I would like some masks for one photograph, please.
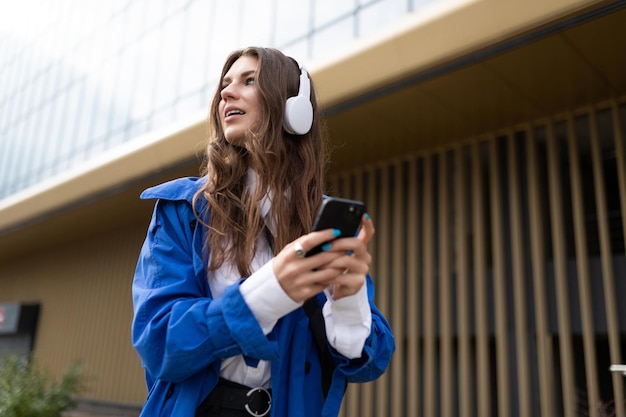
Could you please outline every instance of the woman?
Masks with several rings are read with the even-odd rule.
[[[134,317],[132,342],[143,362],[149,394],[141,416],[337,416],[347,382],[365,382],[376,378],[385,371],[395,347],[389,324],[373,304],[373,283],[368,274],[371,258],[366,246],[374,233],[373,221],[365,214],[358,237],[336,239],[337,230],[309,232],[323,197],[324,148],[316,100],[306,72],[292,59],[273,49],[251,48],[233,52],[226,60],[210,111],[205,177],[180,179],[143,191],[142,198],[158,199],[140,256],[133,284]],[[324,251],[305,258],[304,252],[323,243]],[[322,310],[324,318],[317,322],[313,318]],[[326,330],[319,333],[319,322]]]

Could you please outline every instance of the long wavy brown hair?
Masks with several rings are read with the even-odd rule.
[[[219,84],[213,98],[208,118],[209,139],[203,171],[207,178],[206,184],[194,196],[194,208],[199,197],[208,201],[207,208],[210,212],[205,243],[210,252],[209,271],[217,270],[226,260],[236,266],[242,277],[249,276],[251,262],[257,250],[257,243],[260,236],[266,234],[275,255],[289,242],[311,230],[314,216],[321,203],[323,194],[323,177],[326,158],[324,139],[314,89],[311,82],[311,101],[313,105],[313,126],[306,135],[291,135],[283,129],[283,120],[286,99],[298,93],[300,71],[298,63],[278,50],[270,48],[252,47],[232,52],[224,64],[219,83],[236,60],[243,56],[253,56],[258,60],[255,84],[260,105],[260,119],[256,131],[249,132],[243,146],[233,146],[226,140],[220,121],[219,108],[221,88]],[[273,194],[270,215],[277,227],[276,236],[272,236],[267,230],[258,205],[268,190],[272,190]],[[259,175],[255,191],[250,190],[245,184],[249,168]],[[200,218],[206,218],[206,213],[197,213]]]

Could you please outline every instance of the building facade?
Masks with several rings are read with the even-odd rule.
[[[197,154],[204,144],[204,117],[223,59],[230,50],[251,44],[274,46],[301,60],[313,76],[324,111],[332,151],[328,177],[329,194],[365,200],[377,226],[372,273],[377,285],[377,303],[391,322],[398,348],[388,372],[376,382],[349,387],[342,411],[343,416],[626,416],[625,378],[609,366],[626,363],[626,85],[626,65],[620,54],[626,30],[626,1],[541,0],[501,2],[496,0],[370,1],[197,1],[123,1],[101,4],[75,1],[47,10],[48,2],[34,2],[17,16],[28,21],[48,14],[50,19],[0,39],[0,304],[15,323],[0,333],[0,349],[32,350],[40,362],[57,373],[79,359],[93,378],[83,403],[123,413],[136,412],[146,394],[140,362],[130,345],[131,279],[153,205],[137,200],[143,188],[178,176],[199,174]],[[28,25],[15,18],[10,24],[20,28]]]

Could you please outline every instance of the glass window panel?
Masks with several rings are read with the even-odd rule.
[[[93,45],[90,38],[83,38],[71,51],[68,59],[71,63],[74,73],[74,79],[75,79],[84,75],[91,71],[91,63],[92,55],[95,55],[93,51]]]
[[[6,127],[7,128],[10,124],[12,113],[14,107],[14,103],[10,102],[12,101],[8,99],[0,102],[0,136]]]
[[[18,92],[20,87],[24,82],[24,74],[22,71],[24,70],[21,59],[15,62],[17,63],[14,66],[14,76],[10,83],[8,95],[8,100],[12,103],[11,108],[10,116],[8,118],[9,124],[13,123],[16,119],[20,111],[21,98]]]
[[[55,60],[52,64],[52,70],[50,74],[52,81],[52,85],[50,86],[50,90],[48,90],[48,100],[54,100],[54,99],[63,87],[62,85],[64,76],[65,68],[60,60]]]
[[[108,95],[102,88],[98,88],[96,92],[92,108],[93,115],[92,120],[92,124],[90,127],[88,142],[102,140],[102,138],[106,136],[108,129],[108,119],[110,106],[109,104]]]
[[[209,97],[204,95],[202,91],[186,96],[182,99],[177,102],[175,110],[178,118],[184,120],[189,118],[196,114],[205,115],[208,113]]]
[[[217,40],[211,43],[210,54],[209,75],[210,79],[215,79],[219,77],[222,66],[228,54],[235,49],[243,47],[239,42],[239,35],[240,27],[238,23],[241,19],[242,4],[242,0],[216,0],[214,12],[217,19],[213,19],[213,27],[211,35],[211,39]]]
[[[275,12],[271,1],[243,0],[242,17],[240,21],[240,43],[243,47],[255,45],[266,46],[271,46],[273,34],[274,16]]]
[[[124,135],[124,131],[120,129],[112,132],[111,132],[107,138],[107,150],[113,148],[118,145],[123,143],[125,138]]]
[[[425,6],[433,3],[447,1],[445,0],[412,0],[412,10],[417,10]]]
[[[164,17],[165,4],[169,0],[151,0],[149,7],[144,7],[143,11],[145,15],[144,25],[144,29],[150,31],[159,26]]]
[[[28,60],[28,64],[33,66],[33,78],[39,78],[48,72],[49,72],[53,64],[53,60],[51,56],[45,51],[37,48],[33,48],[33,56]]]
[[[54,86],[54,80],[53,78],[55,74],[55,65],[50,64],[42,74],[42,84],[41,97],[41,101],[45,102],[45,101],[49,100],[52,95]]]
[[[350,17],[340,21],[333,25],[328,27],[323,30],[314,32],[312,43],[312,56],[315,58],[319,58],[327,55],[331,55],[342,48],[352,40],[354,35],[354,27],[353,25],[354,19],[351,15]]]
[[[111,93],[111,117],[110,130],[116,130],[123,129],[129,121],[135,87],[135,81],[138,72],[137,69],[136,54],[138,53],[136,43],[130,47],[125,49],[115,62],[116,66],[116,80],[114,86],[110,89]]]
[[[384,27],[388,26],[399,18],[408,13],[408,8],[406,0],[385,0],[383,1],[377,2],[361,9],[358,20],[358,37],[367,36],[379,31]]]
[[[170,124],[174,121],[174,106],[168,106],[168,107],[157,109],[153,114],[151,118],[151,130],[158,130]]]
[[[93,16],[92,19],[95,30],[91,34],[88,38],[85,46],[84,57],[85,72],[90,73],[97,72],[104,61],[112,54],[109,50],[110,45],[109,38],[114,35],[109,34],[108,27],[102,22],[100,22],[100,16]]]
[[[144,133],[148,130],[148,123],[146,119],[141,120],[134,120],[132,124],[128,126],[125,132],[125,137],[128,139],[132,139]]]
[[[0,61],[0,68],[3,68],[0,71],[0,104],[6,101],[8,97],[8,93],[10,86],[10,77],[12,77],[12,70],[6,66],[6,62]],[[1,57],[2,51],[0,51],[0,59]]]
[[[99,52],[103,59],[108,60],[118,55],[121,47],[124,43],[127,35],[126,31],[127,25],[127,14],[118,14],[108,22],[105,30],[101,31],[106,34],[103,44],[103,50]]]
[[[80,165],[85,163],[90,159],[98,156],[106,150],[105,143],[105,137],[98,137],[88,142],[84,157],[82,160],[77,160],[76,165]]]
[[[44,130],[42,121],[44,116],[43,109],[40,109],[32,115],[33,116],[29,119],[29,123],[32,127],[31,139],[29,143],[29,152],[31,157],[30,162],[31,163],[29,172],[29,176],[33,177],[32,181],[36,181],[39,179],[35,173],[38,169],[40,165],[41,151],[41,144],[40,140],[42,131]]]
[[[17,124],[13,130],[12,128],[11,146],[12,150],[11,151],[13,161],[11,161],[13,166],[11,170],[11,178],[10,185],[20,188],[23,188],[24,177],[26,177],[25,172],[28,167],[28,161],[26,161],[27,155],[31,154],[25,150],[28,143],[25,137],[27,130],[26,120]]]
[[[45,51],[49,52],[53,59],[58,59],[66,56],[68,51],[73,47],[80,35],[78,32],[79,27],[76,26],[76,21],[71,17],[76,11],[68,13],[68,9],[64,10],[60,9],[58,13],[54,28],[50,27],[50,33],[45,37],[46,47]]]
[[[9,102],[5,101],[0,101],[0,142],[2,141],[3,137],[4,131],[8,124],[7,122],[7,118],[9,110]]]
[[[21,111],[22,113],[27,114],[33,111],[33,107],[38,104],[37,90],[37,86],[34,80],[32,80],[27,84],[25,85],[20,95],[22,96],[24,101],[24,105]]]
[[[125,46],[129,46],[137,41],[144,29],[143,24],[145,12],[145,3],[136,1],[134,2],[130,2],[124,13],[126,14],[127,24],[125,30],[125,35],[126,37],[124,42]]]
[[[120,61],[119,57],[113,57],[106,62],[99,74],[97,89],[99,93],[99,97],[100,101],[97,110],[96,108],[98,123],[97,122],[98,130],[93,132],[93,137],[104,137],[112,130],[114,124],[124,124],[124,119],[118,121],[118,118],[116,94],[121,91],[119,81],[122,77],[120,67]]]
[[[50,136],[50,132],[49,131],[53,125],[57,116],[57,110],[55,107],[55,103],[51,103],[46,106],[46,120],[42,126],[42,133],[39,140],[38,140],[41,157],[40,158],[41,162],[37,168],[40,170],[40,180],[49,177],[55,173],[52,169],[53,163],[56,158],[54,151],[55,144]]]
[[[6,88],[3,88],[2,92],[0,92],[4,96],[6,100],[11,100],[15,93],[15,89],[19,82],[20,77],[17,58],[9,63],[6,72],[7,75]],[[3,69],[0,73],[5,72]]]
[[[66,107],[64,112],[62,129],[59,135],[61,139],[60,142],[59,154],[67,160],[69,157],[75,144],[76,131],[75,127],[79,116],[80,108],[82,104],[80,98],[80,92],[81,85],[76,83],[68,90]]]
[[[111,105],[111,97],[115,82],[116,60],[109,60],[101,69],[95,76],[95,94],[93,97],[94,100],[92,106],[94,114],[91,129],[89,133],[92,139],[100,138],[106,135],[109,128],[109,121]]]
[[[88,140],[90,140],[90,133],[89,131],[94,115],[92,108],[96,93],[96,86],[93,80],[87,77],[83,86],[82,97],[82,101],[80,113],[80,117],[77,119],[75,144],[76,143],[75,149],[78,151],[85,148]]]
[[[15,166],[14,170],[15,172],[14,182],[20,189],[24,188],[30,184],[28,180],[28,172],[31,162],[31,155],[27,148],[29,144],[26,138],[29,128],[26,119],[16,126],[15,132],[14,145],[16,149],[15,152]]]
[[[14,143],[16,142],[15,137],[15,131],[14,127],[7,130],[7,134],[8,142],[7,146],[6,175],[5,180],[7,185],[6,189],[9,194],[15,192],[14,183],[16,180],[16,154],[17,148]]]
[[[301,37],[307,36],[311,28],[310,7],[310,0],[292,1],[294,0],[277,0],[276,19],[274,37],[275,44],[280,48],[292,42]]]
[[[208,52],[211,44],[209,35],[212,27],[210,19],[215,18],[211,14],[211,2],[201,1],[194,1],[190,6],[186,14],[186,36],[184,40],[185,48],[183,60],[180,89],[180,93],[184,95],[198,90],[206,83],[208,75],[206,72],[207,68]]]
[[[344,18],[348,15],[354,13],[356,8],[356,0],[351,1],[321,0],[316,0],[315,3],[314,25],[316,29],[340,19]]]
[[[308,64],[309,53],[308,55],[309,46],[310,42],[308,38],[303,39],[290,45],[289,46],[281,49],[286,55],[290,56],[299,61],[305,68]]]
[[[50,124],[47,128],[47,142],[48,152],[55,160],[57,155],[59,141],[61,140],[60,135],[61,125],[64,118],[64,109],[66,97],[66,94],[62,93],[56,96],[51,103],[52,109],[52,116]]]
[[[9,163],[9,149],[8,130],[4,126],[0,126],[0,137],[0,200],[4,195],[8,179],[9,171],[8,167]]]
[[[161,39],[158,50],[159,57],[158,70],[158,78],[155,90],[156,93],[154,105],[155,108],[160,108],[167,105],[172,105],[178,93],[178,82],[180,74],[182,55],[187,46],[183,44],[184,24],[183,13],[177,13],[169,18],[163,27],[160,32]]]
[[[134,119],[138,119],[145,118],[151,112],[154,92],[157,60],[158,36],[158,32],[154,31],[144,36],[138,45],[138,54],[136,58],[137,72],[137,76],[135,80],[135,84],[133,100],[133,106],[130,111]]]

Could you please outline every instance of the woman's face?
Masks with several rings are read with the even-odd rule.
[[[226,140],[234,146],[243,146],[247,132],[254,131],[258,126],[260,111],[260,106],[257,93],[256,80],[258,61],[256,57],[244,55],[236,60],[224,76],[221,86],[221,100],[219,104],[219,113],[221,124]]]

